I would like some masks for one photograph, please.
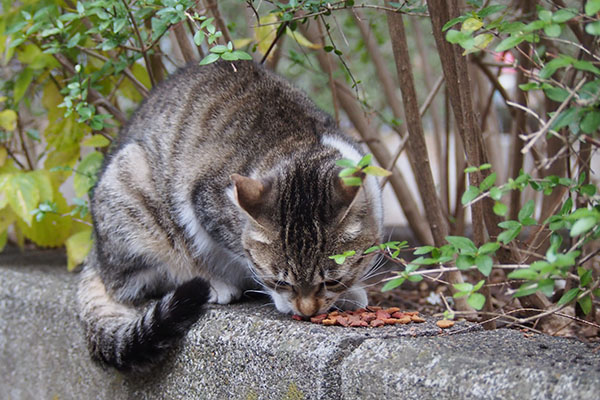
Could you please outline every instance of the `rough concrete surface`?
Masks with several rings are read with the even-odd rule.
[[[443,334],[431,318],[425,323],[374,329],[327,327],[296,321],[275,312],[272,306],[259,301],[225,306],[213,306],[160,367],[143,377],[129,376],[100,366],[89,359],[76,313],[75,300],[76,274],[66,272],[64,258],[53,252],[35,252],[22,255],[12,253],[0,255],[0,398],[5,399],[392,399],[600,399],[600,355],[584,344],[570,340],[541,336],[525,337],[521,332],[505,330],[485,332],[461,322]]]

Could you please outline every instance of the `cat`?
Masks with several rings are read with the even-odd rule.
[[[344,158],[358,161],[364,154],[357,143],[338,129],[332,117],[317,108],[307,96],[276,74],[251,61],[219,62],[205,66],[193,65],[181,69],[156,87],[124,126],[106,157],[90,199],[94,230],[94,246],[85,261],[78,290],[79,308],[91,356],[122,371],[140,371],[156,363],[199,318],[206,302],[226,304],[239,299],[245,290],[258,289],[268,293],[278,311],[309,316],[326,311],[332,307],[359,308],[368,302],[361,280],[373,265],[373,256],[359,256],[364,250],[380,241],[382,230],[381,189],[373,176],[363,176],[363,186],[346,186],[338,176],[337,160]],[[329,256],[356,249],[357,254],[338,266]]]

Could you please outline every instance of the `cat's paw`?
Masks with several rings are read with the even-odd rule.
[[[238,287],[234,285],[229,284],[219,280],[210,280],[210,290],[209,303],[228,304],[240,298],[242,294],[242,290]]]
[[[335,303],[335,306],[343,310],[352,310],[365,307],[368,303],[368,300],[366,292],[364,288],[355,286],[351,288],[342,294]]]

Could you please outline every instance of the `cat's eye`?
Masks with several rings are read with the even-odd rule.
[[[291,283],[284,281],[277,281],[275,285],[277,288],[281,288],[288,289],[292,287]]]
[[[329,288],[335,287],[341,285],[341,282],[337,280],[328,280],[324,282],[324,285]]]

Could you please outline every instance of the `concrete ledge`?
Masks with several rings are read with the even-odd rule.
[[[600,356],[584,344],[570,340],[541,336],[526,338],[519,332],[504,330],[484,332],[460,323],[452,329],[461,333],[454,335],[442,335],[432,319],[425,323],[372,329],[349,329],[319,326],[297,321],[275,313],[271,306],[257,302],[212,307],[188,335],[184,341],[156,371],[145,377],[132,377],[101,367],[89,359],[76,313],[74,298],[77,276],[64,271],[64,258],[54,251],[24,254],[0,254],[0,394],[7,399],[249,399],[355,399],[359,398],[448,399],[597,399],[600,392]]]

